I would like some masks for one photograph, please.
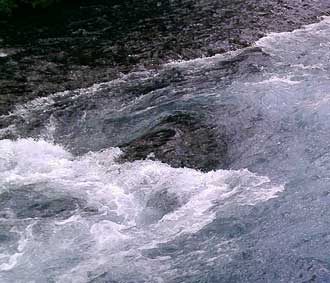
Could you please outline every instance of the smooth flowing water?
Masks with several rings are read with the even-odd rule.
[[[212,57],[165,64],[159,71],[145,71],[133,72],[109,83],[98,84],[86,89],[56,93],[19,106],[10,115],[0,116],[0,282],[135,282],[330,282],[330,182],[329,164],[330,132],[330,18],[325,18],[320,22],[289,33],[272,34],[260,40],[252,47]],[[208,172],[190,168],[177,168],[156,160],[152,151],[144,160],[128,160],[119,146],[127,145],[178,117],[191,117],[212,129],[215,142],[226,141],[226,162],[219,162],[216,169]],[[214,159],[224,158],[215,152]]]

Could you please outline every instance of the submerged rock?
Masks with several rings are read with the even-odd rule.
[[[53,195],[46,192],[40,192],[33,190],[33,186],[28,186],[17,190],[13,189],[0,194],[0,212],[2,217],[9,218],[17,217],[18,219],[41,218],[56,218],[65,219],[73,215],[77,211],[79,210],[83,212],[92,213],[94,209],[86,207],[85,201],[79,199],[68,195]]]
[[[227,145],[225,139],[221,139],[216,136],[214,129],[209,125],[205,124],[200,117],[185,113],[181,113],[167,117],[147,133],[127,144],[122,146],[124,153],[122,160],[130,161],[140,159],[153,158],[169,164],[174,167],[187,167],[209,171],[213,169],[226,167],[226,161]]]

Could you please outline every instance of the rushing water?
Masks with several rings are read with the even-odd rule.
[[[9,282],[263,282],[330,282],[330,208],[329,172],[330,124],[330,18],[325,18],[320,22],[290,33],[272,34],[258,41],[254,47],[212,57],[166,64],[158,71],[142,71],[128,74],[117,80],[83,89],[54,94],[17,107],[11,115],[1,116],[0,169],[0,282]],[[175,168],[154,159],[152,152],[147,159],[127,162],[120,158],[124,153],[117,147],[126,144],[153,129],[163,121],[178,114],[191,115],[211,126],[218,140],[227,139],[226,168],[207,172],[186,168]]]

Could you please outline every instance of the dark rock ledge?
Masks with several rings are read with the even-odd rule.
[[[84,0],[80,1],[65,1],[47,10],[18,10],[11,19],[0,19],[0,53],[9,54],[5,57],[0,56],[0,114],[7,113],[15,104],[54,92],[90,86],[97,82],[108,81],[117,77],[120,72],[126,72],[143,67],[155,68],[163,62],[178,59],[190,59],[202,56],[208,56],[247,46],[270,31],[289,31],[309,23],[317,21],[317,17],[327,14],[330,10],[330,2],[326,0],[208,0],[199,1],[193,0],[166,0],[162,1],[148,0],[135,1],[127,0]]]

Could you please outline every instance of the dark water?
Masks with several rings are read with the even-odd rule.
[[[329,178],[330,104],[330,19],[326,17],[319,22],[291,32],[273,33],[257,41],[253,46],[209,57],[161,64],[155,69],[149,68],[133,70],[110,81],[71,91],[58,92],[18,105],[8,114],[0,116],[0,282],[126,282],[330,282]]]

